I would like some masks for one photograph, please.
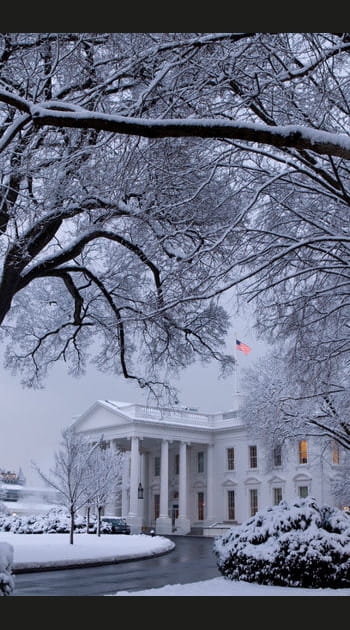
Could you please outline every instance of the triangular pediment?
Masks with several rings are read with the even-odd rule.
[[[87,410],[73,422],[72,426],[75,430],[80,432],[97,431],[101,429],[128,425],[132,423],[132,419],[128,414],[128,408],[132,406],[125,404],[120,407],[108,401],[98,400]]]

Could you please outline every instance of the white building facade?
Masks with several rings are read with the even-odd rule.
[[[122,490],[107,512],[126,517],[133,534],[151,528],[158,534],[186,534],[193,530],[209,535],[217,527],[226,527],[244,522],[257,511],[285,500],[311,495],[321,504],[340,506],[331,492],[331,481],[341,473],[341,453],[336,445],[320,445],[306,437],[296,439],[287,454],[277,450],[273,453],[266,453],[263,445],[249,436],[239,417],[240,396],[236,395],[234,408],[227,412],[207,413],[173,407],[155,407],[123,402],[99,400],[73,422],[74,430],[84,433],[93,441],[102,437],[109,447],[126,453]]]

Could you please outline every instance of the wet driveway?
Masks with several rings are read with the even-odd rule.
[[[168,537],[175,542],[176,546],[174,550],[162,556],[140,560],[136,560],[97,567],[91,567],[27,573],[15,575],[15,590],[12,596],[101,596],[115,593],[119,591],[134,591],[160,587],[168,584],[187,583],[209,579],[219,576],[213,551],[213,538],[185,536]]]

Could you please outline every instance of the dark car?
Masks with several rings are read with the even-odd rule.
[[[111,533],[114,534],[130,534],[131,532],[130,528],[125,519],[124,518],[116,517],[102,517],[102,521],[103,523],[107,523],[111,525]]]

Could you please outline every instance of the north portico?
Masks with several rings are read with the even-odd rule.
[[[119,449],[128,453],[124,475],[122,496],[115,508],[127,518],[133,532],[140,532],[142,527],[154,527],[158,534],[168,534],[174,531],[179,534],[189,533],[192,526],[209,524],[220,518],[214,512],[214,455],[213,429],[221,425],[223,430],[234,423],[237,414],[235,410],[225,414],[206,414],[186,409],[151,407],[137,404],[103,400],[98,400],[72,424],[76,431],[86,433],[93,440],[103,435],[103,439],[110,444],[111,448]],[[138,499],[139,483],[143,489],[143,500]]]
[[[259,509],[278,503],[283,499],[292,500],[299,496],[312,495],[322,503],[336,504],[330,492],[330,482],[341,468],[341,457],[334,460],[334,452],[318,445],[309,440],[298,438],[286,457],[281,453],[274,453],[272,459],[267,457],[263,446],[249,436],[239,417],[240,395],[236,394],[233,401],[233,408],[226,412],[204,413],[186,408],[149,406],[127,402],[98,400],[73,422],[74,429],[87,435],[94,442],[102,437],[108,447],[126,452],[122,489],[106,508],[107,512],[126,517],[133,533],[140,533],[143,528],[154,528],[157,534],[187,534],[196,527],[202,530],[215,523],[223,523],[227,526],[245,521]],[[322,449],[322,460],[319,455]]]

